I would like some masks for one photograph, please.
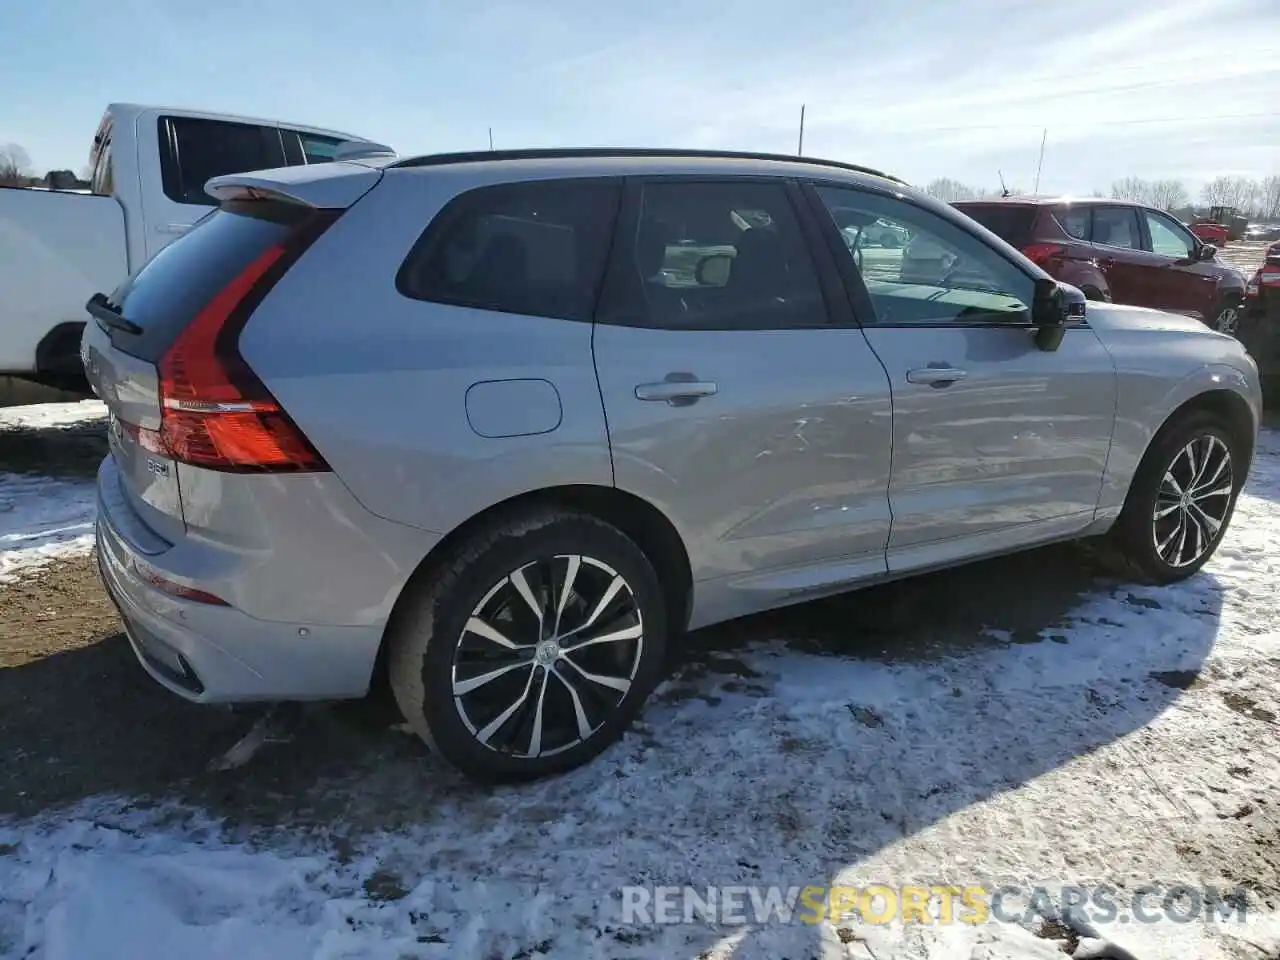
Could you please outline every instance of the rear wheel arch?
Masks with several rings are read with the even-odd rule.
[[[384,629],[371,686],[384,691],[388,685],[388,638],[393,632],[393,627],[432,576],[467,542],[487,529],[522,515],[553,508],[584,513],[611,525],[631,539],[643,552],[659,576],[669,617],[668,635],[673,641],[683,633],[690,620],[693,591],[691,562],[682,537],[665,513],[646,500],[617,488],[597,485],[564,485],[519,494],[486,508],[460,524],[429,551],[402,587]]]

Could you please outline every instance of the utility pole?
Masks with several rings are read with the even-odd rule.
[[[805,105],[802,103],[800,114],[799,139],[797,153],[798,157],[803,155],[804,126],[805,120]]]
[[[1035,183],[1033,191],[1033,196],[1039,196],[1039,186],[1047,136],[1047,127],[1044,128],[1035,178]]]
[[[493,136],[492,127],[488,127],[489,151],[493,151],[494,147],[493,142]]]

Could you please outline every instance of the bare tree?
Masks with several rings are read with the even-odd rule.
[[[25,150],[16,143],[0,144],[0,186],[24,186],[28,181],[30,166],[30,160]]]
[[[951,178],[941,177],[931,181],[926,185],[925,189],[928,194],[944,202],[952,202],[964,200],[979,199],[982,192]]]
[[[1262,180],[1259,185],[1259,193],[1258,212],[1262,218],[1270,220],[1280,219],[1280,175],[1272,175]]]
[[[1170,179],[1151,181],[1149,195],[1146,202],[1151,205],[1167,211],[1184,206],[1188,202],[1189,196],[1187,189],[1181,181]]]
[[[1152,191],[1152,184],[1144,179],[1134,176],[1130,176],[1114,182],[1111,186],[1111,198],[1116,199],[1149,204]]]
[[[1240,176],[1220,176],[1205,185],[1202,191],[1202,199],[1206,204],[1232,207],[1243,210],[1250,204],[1258,190],[1257,184],[1250,179]]]

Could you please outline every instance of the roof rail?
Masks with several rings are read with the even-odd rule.
[[[391,164],[389,168],[412,168],[487,161],[506,161],[538,159],[645,158],[693,158],[765,160],[826,166],[870,175],[905,185],[905,180],[875,169],[843,162],[813,157],[751,152],[696,149],[686,150],[671,148],[532,148],[510,150],[461,152],[434,154],[408,158]]]

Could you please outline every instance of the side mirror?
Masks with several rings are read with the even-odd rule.
[[[1061,284],[1049,278],[1036,279],[1031,315],[1032,324],[1035,328],[1035,342],[1041,350],[1050,352],[1058,349],[1064,336],[1067,325],[1074,318],[1083,318],[1085,314],[1085,297],[1081,291]]]
[[[1203,261],[1213,261],[1216,257],[1218,247],[1212,244],[1205,243],[1200,246],[1198,250],[1196,259]]]

